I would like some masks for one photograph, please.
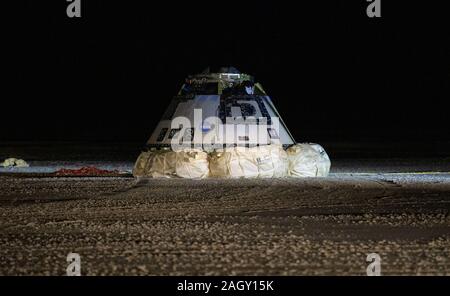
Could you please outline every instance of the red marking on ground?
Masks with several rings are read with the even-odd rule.
[[[83,167],[79,169],[61,169],[53,173],[57,176],[92,176],[111,175],[116,175],[121,173],[117,170],[105,170],[99,169],[95,167]]]

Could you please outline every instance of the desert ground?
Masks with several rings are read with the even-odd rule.
[[[136,180],[129,173],[119,177],[53,177],[42,172],[63,163],[57,160],[31,163],[40,173],[29,171],[22,173],[4,170],[0,172],[0,275],[65,275],[68,264],[65,257],[72,252],[81,254],[81,275],[366,275],[368,253],[380,254],[382,275],[450,275],[450,163],[448,158],[424,159],[340,159],[334,161],[330,176],[326,178],[247,180],[193,180],[171,179]],[[130,171],[133,161],[110,162],[100,159],[95,165],[111,168],[118,167]]]

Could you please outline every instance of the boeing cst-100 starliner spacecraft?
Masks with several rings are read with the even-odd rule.
[[[260,84],[255,82],[252,76],[241,73],[232,66],[215,71],[206,70],[200,74],[188,76],[179,92],[173,99],[147,143],[146,148],[140,155],[134,167],[133,174],[138,177],[158,177],[205,178],[210,177],[233,178],[294,177],[327,176],[330,168],[330,161],[324,149],[319,144],[297,144],[281,118],[271,99],[266,93]]]

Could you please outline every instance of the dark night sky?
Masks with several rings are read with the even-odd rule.
[[[399,139],[431,139],[450,140],[447,101],[450,97],[450,63],[449,18],[444,7],[431,7],[428,1],[409,5],[382,0],[382,19],[368,19],[365,13],[366,0],[301,1],[296,5],[291,1],[186,1],[165,1],[161,3],[150,1],[114,1],[82,0],[82,19],[68,19],[65,13],[66,1],[18,1],[17,6],[8,10],[7,26],[3,26],[2,83],[2,114],[0,121],[0,140],[84,140],[146,141],[173,95],[177,92],[186,75],[198,72],[208,66],[232,65],[244,72],[254,75],[273,99],[285,121],[298,141],[319,141],[326,139],[348,140],[366,138],[382,140]]]

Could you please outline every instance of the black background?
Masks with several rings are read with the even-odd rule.
[[[0,140],[55,140],[146,141],[172,97],[178,90],[186,75],[199,72],[208,66],[231,65],[246,73],[254,75],[271,97],[297,141],[358,141],[362,139],[423,141],[450,140],[447,101],[449,97],[450,62],[449,17],[450,11],[429,1],[382,1],[382,17],[370,19],[366,15],[367,2],[363,0],[316,1],[138,1],[82,0],[82,18],[66,17],[66,0],[51,1],[15,1],[15,8],[3,9],[3,29],[2,80]]]
[[[77,277],[0,277],[1,284],[10,290],[21,291],[27,293],[32,290],[45,290],[48,295],[60,295],[62,290],[67,295],[79,295],[80,291],[89,291],[100,294],[118,293],[119,294],[142,293],[142,291],[150,291],[154,293],[168,295],[199,295],[195,292],[180,292],[176,290],[178,283],[186,281],[207,282],[220,286],[221,281],[273,281],[274,291],[232,291],[210,290],[208,295],[298,295],[300,290],[313,291],[324,295],[340,293],[348,295],[378,295],[380,290],[401,294],[428,293],[431,287],[438,291],[444,291],[448,284],[448,277],[414,276],[416,277],[397,276],[365,277],[361,276],[345,277],[310,276],[306,277],[292,276],[268,276],[262,277],[248,276],[242,277],[186,276],[172,276],[112,277],[91,277],[87,276]]]

